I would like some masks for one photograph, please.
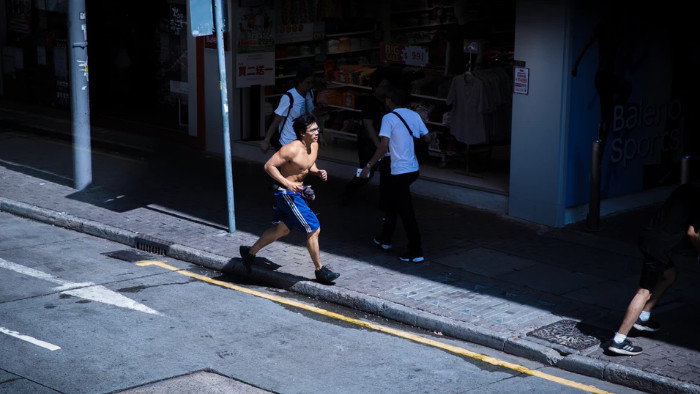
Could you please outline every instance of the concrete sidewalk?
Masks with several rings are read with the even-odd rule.
[[[260,251],[252,275],[246,276],[238,255],[238,246],[252,244],[270,224],[272,198],[269,188],[271,183],[260,163],[234,159],[234,183],[237,232],[228,234],[225,180],[222,159],[158,140],[107,128],[94,128],[93,186],[82,192],[72,188],[72,150],[67,142],[70,125],[66,119],[16,109],[0,109],[0,210],[79,231],[231,273],[254,283],[281,287],[522,356],[575,372],[650,392],[700,392],[700,341],[697,337],[700,269],[690,257],[679,266],[679,280],[655,311],[665,330],[652,337],[631,338],[645,349],[643,354],[634,357],[610,356],[600,345],[612,336],[636,287],[641,257],[634,243],[639,228],[648,218],[650,207],[601,219],[601,231],[589,234],[576,225],[563,229],[544,227],[485,211],[423,198],[414,199],[423,238],[426,264],[406,264],[397,259],[405,240],[399,227],[392,252],[379,251],[370,240],[379,227],[376,185],[367,185],[353,203],[342,205],[339,196],[347,179],[332,176],[326,184],[310,178],[318,197],[311,207],[318,212],[322,227],[320,239],[323,262],[342,274],[334,287],[316,284],[302,233],[295,233]]]

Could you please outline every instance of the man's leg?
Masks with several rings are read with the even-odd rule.
[[[622,322],[617,332],[619,334],[628,335],[634,324],[650,299],[651,294],[648,289],[638,288],[637,292],[629,304],[626,311]]]
[[[650,298],[650,293],[648,289],[640,287],[628,306],[621,324],[615,335],[607,347],[608,350],[614,353],[624,355],[635,355],[640,354],[643,350],[641,347],[633,345],[626,337],[639,316],[642,310]]]
[[[396,226],[397,216],[397,212],[396,201],[397,197],[396,182],[396,176],[392,175],[387,178],[386,190],[385,188],[386,193],[384,201],[385,203],[385,211],[382,216],[383,216],[381,235],[377,241],[390,246]]]
[[[642,311],[650,312],[653,307],[658,301],[666,290],[675,280],[675,268],[672,266],[666,269],[659,275],[660,270],[665,266],[663,263],[647,256],[644,262],[641,275],[639,288],[627,308],[623,320],[608,349],[613,352],[626,355],[635,355],[642,352],[642,348],[638,346],[634,346],[627,340],[627,336],[638,320]],[[653,293],[649,290],[653,288]]]
[[[316,270],[320,270],[322,267],[320,260],[320,252],[319,241],[320,227],[315,230],[307,234],[307,249],[314,265]]]
[[[315,230],[307,234],[307,248],[315,268],[315,275],[317,280],[321,283],[330,285],[341,275],[330,270],[330,266],[322,266],[320,259],[320,252],[319,243],[320,227]]]
[[[672,266],[665,270],[653,288],[651,295],[638,318],[633,324],[633,328],[640,331],[649,332],[657,332],[661,327],[651,317],[651,311],[662,297],[668,288],[675,282],[676,276],[676,272],[675,267]]]
[[[289,234],[290,230],[281,220],[277,225],[266,230],[260,238],[255,243],[251,248],[242,244],[239,248],[240,255],[246,270],[249,275],[252,271],[252,268],[257,252],[267,245],[284,236]]]
[[[383,213],[387,210],[388,202],[387,202],[390,197],[390,187],[391,168],[390,157],[385,156],[381,159],[377,165],[377,170],[380,174],[379,185],[380,196],[379,198],[378,207]]]
[[[289,229],[281,220],[277,225],[266,230],[256,242],[252,246],[249,251],[251,255],[255,255],[264,247],[270,244],[280,238],[285,236],[291,233]]]
[[[652,292],[651,296],[645,305],[642,311],[650,312],[664,294],[669,287],[675,282],[676,278],[676,271],[675,267],[671,267],[664,271],[662,276]]]
[[[396,187],[396,203],[398,214],[402,221],[408,242],[408,255],[412,258],[422,257],[423,254],[420,234],[411,197],[410,186],[418,177],[418,173],[400,174]]]

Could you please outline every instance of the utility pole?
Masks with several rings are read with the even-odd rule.
[[[70,90],[72,117],[72,124],[74,155],[74,189],[82,190],[92,183],[91,147],[90,136],[89,98],[87,42],[87,34],[85,0],[68,0],[68,23],[70,50],[69,58]]]
[[[225,32],[225,27],[223,21],[223,11],[222,0],[215,0],[215,19],[217,46],[220,80],[219,84],[221,96],[221,102],[223,123],[224,150],[226,173],[227,196],[229,223],[229,232],[236,232],[234,208],[234,200],[232,174],[231,151],[229,124],[228,97],[227,90],[226,68],[223,35]]]

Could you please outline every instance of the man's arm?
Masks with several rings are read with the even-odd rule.
[[[298,154],[298,147],[292,144],[289,144],[284,146],[271,157],[264,165],[264,169],[268,175],[285,188],[294,192],[298,192],[302,190],[303,183],[299,182],[293,182],[284,177],[279,170],[280,167],[289,162],[293,161],[294,157]]]
[[[327,174],[326,170],[320,169],[318,169],[315,162],[314,163],[310,169],[309,172],[311,174],[319,177],[322,181],[326,181],[327,179]]]
[[[382,136],[378,147],[373,156],[367,164],[363,169],[360,175],[361,178],[367,177],[367,175],[370,171],[371,167],[373,167],[387,152],[390,140],[389,138]]]
[[[374,128],[374,123],[372,119],[363,119],[364,131],[373,143],[374,143],[375,147],[379,147],[380,143],[379,136],[378,138],[378,133]]]
[[[690,240],[692,245],[695,247],[696,251],[700,254],[700,228],[697,228],[692,225],[690,225],[687,231],[687,235]],[[700,261],[700,255],[699,257],[699,263]]]
[[[260,148],[263,153],[265,153],[269,150],[271,138],[275,133],[280,123],[284,118],[276,113],[275,116],[268,129],[264,137],[264,141],[261,143]]]

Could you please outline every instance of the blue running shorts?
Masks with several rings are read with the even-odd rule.
[[[307,233],[311,233],[321,226],[315,214],[308,206],[301,194],[292,192],[285,189],[280,189],[275,193],[276,205],[273,215],[273,222],[277,222],[282,221],[291,230],[295,228],[299,229]]]

